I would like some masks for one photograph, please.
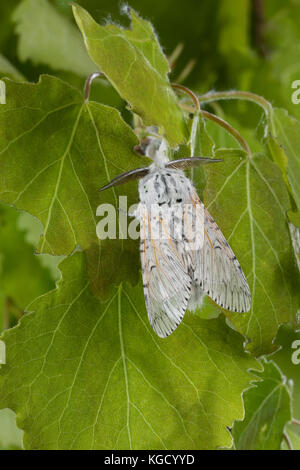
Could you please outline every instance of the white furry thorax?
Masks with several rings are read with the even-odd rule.
[[[162,206],[166,205],[170,207],[179,204],[183,204],[190,200],[190,194],[193,189],[193,186],[191,182],[181,170],[176,169],[166,168],[166,165],[169,161],[169,147],[165,140],[163,140],[158,148],[154,149],[151,156],[154,162],[150,167],[150,172],[143,178],[139,181],[139,190],[140,202],[149,207],[153,204],[157,204],[163,208]]]
[[[166,168],[161,168],[153,167],[147,176],[141,179],[139,183],[139,190],[140,202],[144,204],[149,208],[154,204],[156,204],[161,207],[165,205],[169,207],[179,204],[184,204],[190,201],[190,194],[193,189],[193,186],[191,182],[184,174],[181,170]]]

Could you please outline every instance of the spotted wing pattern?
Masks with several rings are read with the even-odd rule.
[[[189,301],[192,281],[186,270],[177,242],[169,237],[168,229],[162,220],[151,218],[149,213],[144,206],[140,216],[140,227],[141,239],[140,246],[144,293],[147,310],[150,323],[157,335],[163,338],[169,335],[177,328],[183,317]],[[152,233],[157,232],[156,224],[159,224],[165,235],[162,239],[155,239]]]
[[[140,230],[141,240],[140,245],[144,292],[149,321],[158,336],[165,337],[172,333],[177,327],[181,321],[187,308],[191,309],[190,301],[198,304],[203,299],[204,293],[209,296],[222,308],[236,312],[246,312],[250,309],[251,301],[251,295],[247,282],[240,265],[219,228],[202,203],[191,183],[180,175],[180,181],[184,186],[180,191],[177,185],[177,199],[168,198],[159,204],[159,213],[154,213],[144,204],[140,203],[139,208]],[[170,181],[165,184],[170,194],[172,179],[175,175],[169,175]],[[174,231],[174,221],[178,222],[176,227],[182,227],[181,231]],[[169,174],[162,174],[163,182]],[[184,201],[183,194],[187,195]]]
[[[195,190],[191,195],[191,199],[196,208],[201,208],[202,210],[196,212],[204,215],[202,221],[204,228],[204,242],[202,248],[194,254],[193,272],[192,275],[194,283],[198,286],[220,306],[225,309],[236,312],[245,312],[249,311],[251,304],[251,293],[246,279],[239,263],[221,231],[199,198]]]

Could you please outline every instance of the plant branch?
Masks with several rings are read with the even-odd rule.
[[[268,116],[272,114],[272,107],[271,103],[261,96],[250,92],[231,90],[230,91],[214,92],[210,92],[206,94],[198,96],[200,103],[217,101],[220,100],[238,99],[242,100],[246,100],[255,103],[263,108],[265,112]]]
[[[232,135],[235,139],[246,152],[250,157],[251,155],[251,151],[249,145],[239,132],[228,123],[228,122],[217,116],[204,110],[200,109],[200,113],[202,114],[204,118],[208,119],[216,123],[225,129],[228,133]],[[184,109],[189,112],[193,113],[196,111],[190,106],[182,104],[183,109]]]
[[[169,63],[170,69],[172,70],[174,69],[178,58],[181,54],[183,50],[184,46],[185,45],[181,42],[177,44],[177,45],[169,57],[167,58]]]
[[[247,142],[246,141],[236,129],[231,126],[228,122],[217,116],[206,111],[202,110],[201,111],[202,115],[206,118],[212,121],[213,121],[222,127],[226,130],[237,140],[247,153],[250,157],[251,155],[251,151]]]
[[[190,59],[183,69],[180,74],[176,80],[177,83],[180,83],[184,81],[190,74],[194,68],[197,62],[197,60],[193,58],[194,59]]]
[[[194,104],[197,112],[200,112],[201,110],[199,101],[197,96],[188,88],[183,85],[179,84],[171,83],[172,88],[181,92],[184,93],[190,97]]]
[[[299,426],[300,426],[300,420],[298,420],[294,418],[292,420],[292,424]]]

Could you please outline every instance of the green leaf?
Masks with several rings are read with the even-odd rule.
[[[154,125],[162,127],[170,144],[174,146],[187,140],[187,129],[183,114],[179,107],[176,97],[170,85],[168,78],[169,67],[150,23],[144,20],[131,9],[131,29],[125,29],[113,24],[107,24],[101,27],[81,6],[73,5],[74,16],[81,31],[90,56],[124,99],[131,105],[133,111],[141,116],[145,125]]]
[[[25,80],[24,76],[5,58],[1,53],[0,56],[0,77],[5,76],[11,78],[15,80]]]
[[[273,9],[273,11],[265,12],[265,23],[263,36],[261,40],[267,53],[267,60],[260,60],[252,74],[252,82],[250,86],[253,90],[264,96],[277,106],[282,106],[297,117],[299,120],[299,107],[293,103],[291,97],[294,90],[291,87],[293,81],[299,79],[300,68],[298,57],[298,46],[300,39],[298,24],[300,19],[299,12],[299,4],[293,0],[288,0],[271,6],[271,2],[265,5],[266,9]]]
[[[12,0],[8,2],[1,2],[0,5],[1,29],[0,27],[0,47],[1,51],[10,52],[13,45],[13,38],[11,20],[11,16],[15,8],[18,4],[20,0]]]
[[[9,303],[13,303],[15,308],[21,311],[25,308],[28,303],[38,296],[46,292],[50,289],[54,288],[54,283],[51,277],[49,270],[41,266],[38,256],[34,255],[34,248],[26,242],[24,231],[20,230],[18,226],[18,212],[12,208],[1,205],[0,208],[0,290],[4,300],[9,298]],[[0,316],[2,317],[3,313],[2,304]]]
[[[40,238],[42,234],[43,230],[41,222],[30,214],[26,212],[21,212],[18,219],[17,224],[17,228],[24,232],[25,241],[29,244],[35,249],[38,244]],[[40,254],[37,258],[42,266],[46,267],[50,272],[51,278],[56,282],[60,277],[60,273],[58,268],[58,264],[62,261],[63,257],[61,256],[55,256],[47,254]]]
[[[288,214],[289,221],[295,225],[293,226],[300,227],[300,212],[297,212],[289,211]]]
[[[244,394],[245,412],[245,419],[241,422],[235,422],[232,432],[236,449],[241,450],[280,450],[284,430],[285,426],[291,418],[291,400],[289,388],[286,383],[286,379],[282,374],[280,370],[272,361],[268,362],[264,360],[264,371],[258,374],[263,380],[249,390]]]
[[[300,272],[300,212],[294,212],[290,211],[288,212],[289,222],[289,226],[290,234],[294,251],[296,262]]]
[[[300,435],[298,434],[293,430],[291,425],[288,425],[286,429],[286,433],[292,445],[294,451],[295,450],[300,450]],[[286,442],[284,440],[282,443],[282,449],[285,450],[289,450],[289,449]]]
[[[242,0],[237,3],[232,0],[220,3],[217,14],[220,29],[219,42],[219,48],[221,53],[225,55],[234,53],[247,51],[249,47],[249,24],[251,16],[251,4],[249,0]]]
[[[109,203],[119,208],[118,194],[128,195],[128,207],[137,200],[137,191],[132,184],[101,193],[97,190],[120,173],[147,164],[149,160],[136,155],[132,149],[138,142],[133,130],[122,120],[118,110],[93,102],[84,102],[83,96],[78,91],[59,79],[43,75],[37,84],[19,84],[6,79],[7,104],[0,109],[0,157],[1,163],[0,196],[1,200],[29,212],[41,220],[45,229],[39,245],[39,252],[60,255],[69,255],[78,244],[87,251],[89,268],[95,291],[104,295],[112,282],[116,284],[122,279],[128,279],[137,283],[139,264],[139,253],[135,242],[131,240],[106,240],[102,244],[96,234],[96,209],[102,203]],[[116,265],[120,266],[118,272],[114,269]]]
[[[250,148],[252,153],[257,153],[265,151],[265,147],[259,138],[256,131],[258,130],[243,126],[240,121],[234,117],[225,115],[221,112],[219,116],[220,117],[228,121],[233,128],[237,129],[246,141]],[[215,144],[216,148],[226,148],[230,149],[235,148],[241,149],[238,143],[231,134],[230,134],[223,128],[211,121],[206,121],[206,127],[208,132]],[[238,105],[249,105],[249,103],[242,102]]]
[[[299,375],[300,366],[298,362],[295,358],[297,359],[297,350],[299,349],[300,331],[295,331],[291,325],[284,325],[280,327],[275,343],[280,345],[280,349],[272,356],[272,360],[278,365],[280,369],[287,378],[293,382],[293,401],[292,405],[293,413],[293,418],[300,420],[300,373]],[[294,428],[297,429],[300,431],[299,427]]]
[[[190,135],[189,144],[190,148],[190,152],[189,156],[203,156],[212,157],[214,152],[214,143],[206,129],[206,124],[204,119],[201,114],[195,114],[192,121]],[[205,167],[201,166],[197,168],[192,168],[188,173],[189,177],[196,183],[196,187],[200,196],[202,196],[202,192],[205,185],[205,173],[204,168]]]
[[[17,428],[15,420],[15,415],[12,411],[8,409],[0,410],[0,450],[14,449],[14,450],[22,448],[22,435],[23,435],[22,431]]]
[[[52,5],[46,0],[23,0],[16,9],[13,14],[13,20],[16,24],[15,29],[19,36],[18,47],[18,55],[21,61],[31,60],[35,64],[45,64],[56,70],[62,70],[84,76],[96,71],[97,67],[93,64],[86,51],[80,34],[74,25]]]
[[[242,393],[255,377],[247,371],[259,364],[242,350],[242,337],[225,325],[224,318],[206,321],[189,314],[173,335],[163,340],[157,337],[150,326],[146,315],[142,285],[135,288],[121,285],[107,302],[101,302],[91,295],[83,254],[78,252],[61,263],[62,277],[57,289],[37,299],[28,308],[35,313],[26,314],[18,327],[5,333],[3,337],[7,347],[7,364],[1,368],[0,395],[0,407],[8,406],[16,412],[18,425],[24,430],[25,448],[52,449],[197,449],[231,445],[231,438],[225,426],[232,426],[233,419],[243,419]]]
[[[225,313],[235,327],[251,341],[247,347],[256,355],[267,354],[277,349],[273,342],[280,324],[288,321],[297,326],[296,313],[299,308],[299,276],[295,263],[286,220],[286,213],[290,208],[289,197],[280,170],[271,160],[262,154],[256,154],[251,158],[228,155],[224,157],[224,163],[220,165],[211,165],[206,167],[207,181],[204,193],[204,203],[220,227],[238,259],[247,278],[252,295],[251,310],[246,314]]]
[[[271,153],[274,160],[281,168],[290,186],[292,194],[296,202],[298,209],[300,209],[300,138],[300,122],[294,118],[291,117],[285,110],[281,109],[275,108],[272,114],[272,127],[271,127],[273,134],[269,134],[268,140]]]
[[[270,120],[270,127],[271,131],[268,136],[268,143],[271,154],[274,160],[281,169],[288,187],[294,199],[298,212],[288,211],[290,234],[297,264],[300,271],[300,157],[300,141],[299,137],[300,129],[300,122],[291,116],[283,109],[274,108]]]

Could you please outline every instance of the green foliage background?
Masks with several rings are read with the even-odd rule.
[[[300,0],[263,2],[226,0],[194,1],[165,0],[156,3],[140,0],[132,0],[132,30],[120,29],[118,25],[130,26],[128,15],[120,13],[119,1],[89,0],[77,1],[85,10],[75,7],[75,20],[69,3],[63,0],[15,0],[0,3],[0,77],[6,77],[7,105],[0,105],[0,326],[7,349],[7,364],[0,370],[0,448],[76,448],[213,449],[232,446],[238,449],[281,449],[284,433],[299,450],[300,428],[291,424],[292,417],[300,420],[300,365],[293,365],[291,344],[299,338],[299,273],[287,223],[299,229],[300,189],[300,107],[291,102],[292,82],[299,79]],[[246,100],[224,100],[201,105],[229,122],[246,138],[254,157],[249,159],[230,135],[213,123],[198,120],[195,153],[224,157],[224,165],[193,173],[197,189],[234,250],[248,278],[253,300],[249,317],[223,312],[208,300],[196,316],[187,314],[182,326],[168,340],[158,340],[148,325],[139,275],[138,244],[131,242],[114,241],[100,244],[95,232],[97,206],[102,202],[117,204],[117,195],[126,193],[132,203],[137,201],[136,184],[98,195],[97,189],[119,173],[146,164],[132,149],[138,140],[132,130],[132,109],[148,124],[159,125],[172,145],[182,144],[178,152],[189,155],[190,118],[185,118],[170,83],[183,79],[182,71],[191,60],[195,65],[183,83],[201,96],[211,90],[240,90],[260,94],[274,106],[269,114]],[[111,84],[99,79],[93,83],[89,104],[84,103],[82,92],[87,74],[103,69]],[[171,71],[167,60],[180,42],[185,46]],[[262,5],[263,24],[256,10]],[[14,329],[25,309],[28,313]],[[12,410],[17,414],[18,430]]]

